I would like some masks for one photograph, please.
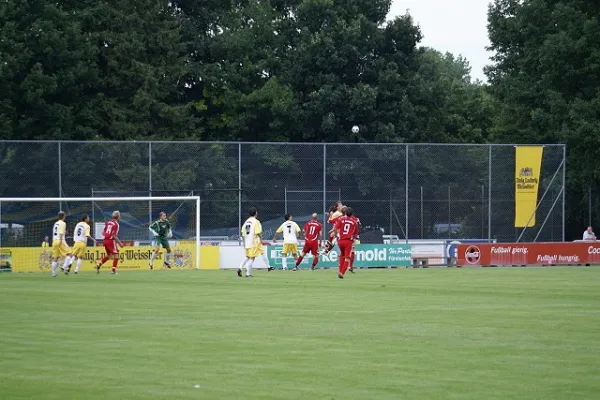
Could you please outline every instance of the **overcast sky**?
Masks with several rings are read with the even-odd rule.
[[[390,14],[390,18],[404,14],[408,8],[409,13],[420,27],[424,38],[420,45],[431,47],[439,51],[452,53],[456,55],[460,54],[468,60],[472,68],[471,75],[473,79],[486,80],[482,68],[489,63],[488,59],[490,55],[485,49],[489,42],[487,34],[487,6],[490,0],[393,0]]]

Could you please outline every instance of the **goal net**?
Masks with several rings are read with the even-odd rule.
[[[50,271],[52,258],[52,230],[59,211],[65,212],[67,229],[66,238],[68,245],[72,247],[75,227],[85,216],[89,216],[90,236],[97,240],[96,244],[89,239],[83,257],[82,271],[94,271],[95,263],[105,255],[102,232],[105,224],[111,218],[113,211],[118,210],[121,216],[118,236],[125,246],[120,249],[119,270],[149,269],[154,234],[148,229],[152,223],[159,219],[160,212],[165,212],[172,228],[169,243],[172,251],[171,264],[174,269],[200,269],[200,198],[195,196],[163,197],[41,198],[0,198],[0,270],[11,270],[15,272],[29,272]],[[163,268],[166,250],[162,249],[160,253],[153,262],[154,269]]]

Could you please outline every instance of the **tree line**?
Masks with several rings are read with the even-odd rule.
[[[495,143],[566,143],[568,147],[568,220],[571,236],[577,235],[586,221],[588,187],[598,188],[600,174],[594,166],[599,151],[600,105],[600,7],[595,2],[535,0],[494,0],[488,11],[489,34],[493,56],[486,70],[489,83],[472,81],[467,59],[421,46],[422,32],[408,13],[388,20],[391,0],[240,0],[236,1],[190,0],[56,1],[30,0],[0,3],[0,139],[126,140],[131,139],[300,142]],[[443,160],[433,161],[432,169],[443,168]],[[377,170],[360,172],[373,178]],[[358,134],[349,129],[354,125],[361,127]]]

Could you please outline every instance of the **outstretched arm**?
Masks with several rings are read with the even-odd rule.
[[[156,221],[149,226],[150,233],[151,231],[154,236],[158,236],[158,225]]]

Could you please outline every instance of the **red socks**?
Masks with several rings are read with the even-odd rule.
[[[348,258],[342,258],[340,259],[339,272],[340,274],[344,275],[349,265],[350,261],[350,259]]]
[[[295,264],[297,268],[299,265],[303,260],[303,257],[304,256],[300,255],[297,260]]]
[[[120,259],[117,258],[113,259],[112,272],[115,273],[116,273],[116,271],[119,260]]]

